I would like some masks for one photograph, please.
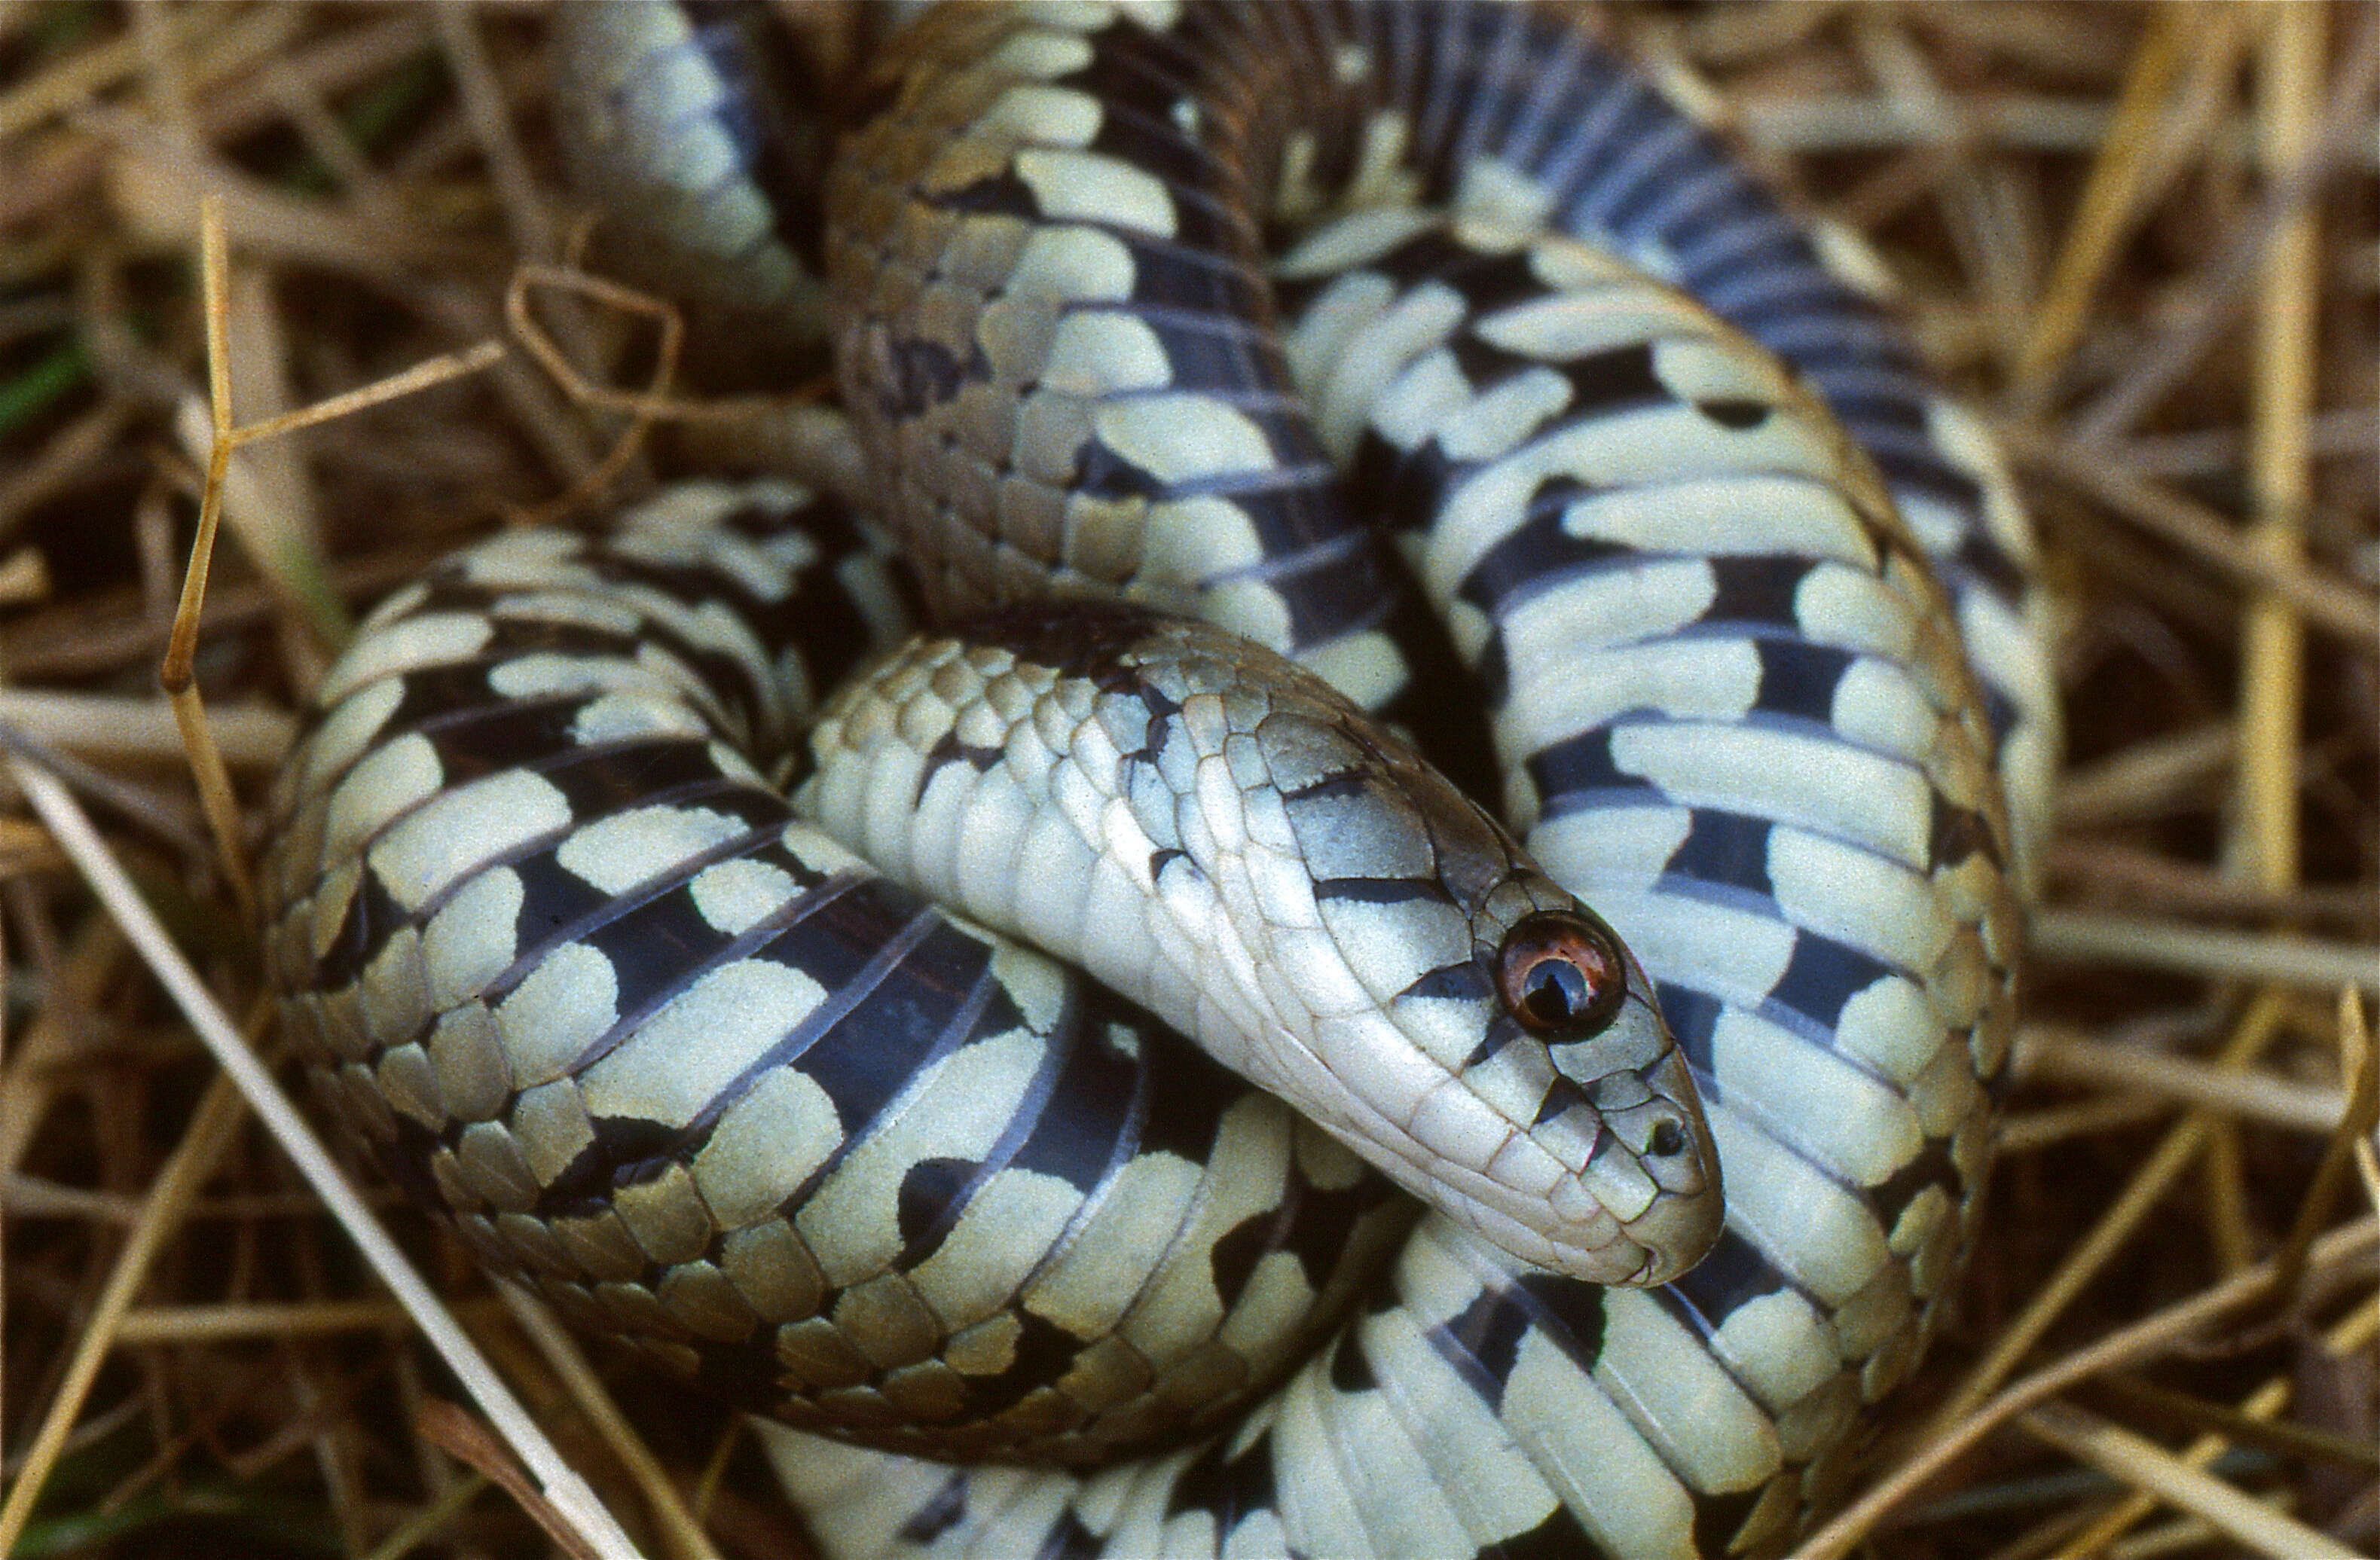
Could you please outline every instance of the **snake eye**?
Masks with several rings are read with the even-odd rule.
[[[1572,1041],[1589,1038],[1609,1025],[1618,1013],[1625,994],[1626,961],[1616,935],[1596,919],[1575,913],[1548,910],[1525,916],[1507,932],[1498,954],[1500,986],[1508,1010],[1529,1032]]]

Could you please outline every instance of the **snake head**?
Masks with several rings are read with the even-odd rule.
[[[1643,1253],[1642,1269],[1622,1282],[1651,1285],[1673,1279],[1699,1260],[1718,1236],[1721,1215],[1718,1159],[1690,1072],[1654,1001],[1647,977],[1618,935],[1599,916],[1525,868],[1500,888],[1486,921],[1503,926],[1491,949],[1483,943],[1478,955],[1493,973],[1500,1011],[1485,1014],[1483,1040],[1464,1075],[1483,1089],[1495,1088],[1498,1070],[1519,1072],[1528,1088],[1546,1079],[1529,1138],[1553,1154]]]
[[[1381,1062],[1354,1088],[1375,1130],[1387,1121],[1385,1155],[1340,1134],[1409,1187],[1401,1160],[1429,1156],[1425,1199],[1521,1260],[1597,1283],[1656,1286],[1689,1269],[1718,1238],[1723,1215],[1718,1156],[1683,1057],[1659,1014],[1648,977],[1611,927],[1541,872],[1503,828],[1429,767],[1368,722],[1282,714],[1256,729],[1317,889],[1319,921],[1387,1022],[1359,1043]],[[1342,1037],[1328,1048],[1354,1052],[1359,1042]]]

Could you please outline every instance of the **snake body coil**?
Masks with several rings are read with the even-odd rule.
[[[285,772],[268,875],[272,973],[334,1109],[493,1266],[525,1276],[568,1314],[795,1426],[771,1441],[782,1474],[833,1554],[1770,1554],[1841,1482],[1861,1417],[1914,1362],[1972,1232],[2007,1033],[2015,872],[2051,744],[2046,683],[2022,620],[2022,530],[1984,443],[1923,383],[1900,341],[1702,133],[1570,30],[1516,6],[953,6],[895,41],[831,171],[825,247],[838,364],[877,494],[945,629],[835,695],[806,744],[795,811],[766,780],[822,689],[903,627],[903,593],[838,503],[783,487],[694,486],[652,502],[607,538],[515,534],[462,553],[382,606],[323,685],[321,720]],[[606,51],[575,67],[601,139],[664,148],[672,207],[745,277],[789,277],[753,204],[736,87],[681,12],[643,6],[575,14]],[[1410,676],[1394,581],[1407,565],[1485,690],[1512,841],[1354,706],[1438,696]],[[1146,1008],[1297,1105],[1318,1126],[1154,1031]],[[1079,958],[1123,996],[1080,982],[1002,934]],[[1360,1155],[1429,1203],[1419,1221]],[[1605,255],[1655,269],[1721,320]]]

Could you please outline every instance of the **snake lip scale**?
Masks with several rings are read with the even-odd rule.
[[[786,81],[750,11],[713,5],[571,5],[556,13],[560,127],[571,163],[675,279],[746,313],[763,352],[831,348],[843,397],[819,439],[866,505],[781,481],[681,483],[589,532],[513,532],[455,553],[382,604],[334,667],[277,788],[265,875],[267,971],[328,1113],[492,1268],[526,1279],[569,1319],[768,1417],[768,1455],[830,1555],[1775,1555],[1845,1484],[1868,1420],[1914,1362],[1956,1287],[1988,1166],[2025,875],[2058,736],[2018,510],[1990,442],[1723,144],[1564,22],[1523,5],[1151,2],[943,6],[873,49],[832,153],[763,83]],[[1453,708],[1494,763],[1492,817],[1392,729],[1437,732]]]

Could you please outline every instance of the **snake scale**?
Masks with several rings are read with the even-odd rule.
[[[948,6],[910,27],[870,63],[816,214],[778,217],[759,100],[714,7],[565,8],[582,139],[646,158],[616,186],[735,279],[799,295],[814,254],[868,504],[775,482],[686,484],[596,532],[514,532],[461,552],[382,604],[330,673],[277,792],[267,877],[269,971],[329,1110],[493,1268],[524,1277],[567,1316],[771,1417],[771,1457],[832,1555],[1772,1554],[1842,1485],[1866,1418],[1920,1353],[1972,1236],[2007,1039],[2020,877],[2055,738],[2051,693],[2028,618],[2025,530],[1986,441],[1921,374],[1897,332],[1705,130],[1562,20],[1513,5],[1185,4]],[[1426,727],[1451,702],[1486,714],[1501,826],[1364,709]],[[1433,656],[1467,667],[1471,692],[1446,693]]]

